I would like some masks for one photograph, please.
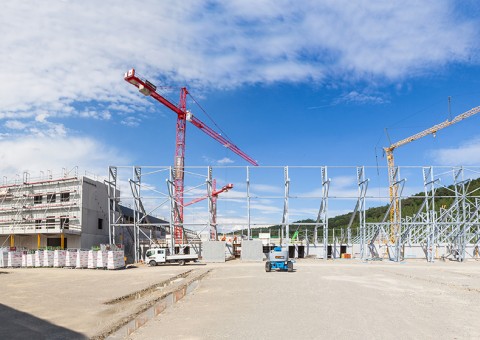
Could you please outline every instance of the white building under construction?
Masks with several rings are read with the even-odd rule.
[[[71,175],[66,173],[57,177],[50,175],[30,181],[29,173],[24,173],[23,180],[17,180],[10,183],[4,182],[0,189],[0,246],[5,246],[34,249],[48,246],[66,248],[87,248],[104,243],[108,243],[108,199],[107,186],[103,183],[85,176]]]

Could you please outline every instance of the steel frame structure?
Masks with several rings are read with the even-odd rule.
[[[190,167],[185,170],[185,174],[193,174],[201,179],[199,186],[188,183],[184,190],[207,192],[208,197],[204,220],[199,221],[185,221],[183,226],[187,236],[187,243],[198,242],[199,229],[216,228],[217,223],[222,227],[241,227],[248,230],[244,238],[252,239],[252,228],[279,225],[283,244],[290,244],[291,227],[312,226],[313,233],[303,234],[306,243],[321,250],[321,255],[327,260],[327,246],[340,244],[351,248],[354,256],[363,260],[388,259],[399,262],[411,256],[406,253],[415,246],[429,263],[441,258],[463,261],[469,258],[477,258],[480,241],[480,190],[469,188],[473,178],[480,177],[480,167],[402,167],[402,172],[408,174],[409,183],[416,180],[423,188],[422,196],[412,196],[418,192],[405,193],[407,178],[400,178],[400,167],[396,167],[383,187],[377,187],[379,194],[374,194],[368,172],[374,175],[379,171],[378,167],[337,167],[331,166],[295,167],[291,166],[275,167],[247,167]],[[168,212],[169,220],[156,227],[162,227],[169,233],[173,229],[175,210],[179,204],[175,195],[173,181],[175,170],[171,167],[113,167],[109,167],[109,197],[110,217],[109,222],[111,242],[115,241],[115,228],[126,226],[119,218],[116,209],[120,201],[130,200],[137,214],[134,223],[137,244],[143,226],[152,224],[145,223],[145,218],[161,207]],[[234,188],[243,188],[242,192],[233,197],[218,197],[219,202],[235,202],[243,211],[240,219],[229,221],[226,214],[213,198],[213,172],[221,173],[221,169],[236,170],[240,174]],[[283,180],[277,179],[275,192],[284,194],[263,195],[258,192],[255,174],[261,171],[283,173]],[[292,216],[298,215],[295,202],[306,202],[317,201],[316,214],[312,208],[313,222],[305,223],[292,222]],[[308,180],[316,195],[294,193],[297,182],[294,173],[308,170],[321,172]],[[329,228],[329,218],[339,213],[337,209],[328,210],[341,200],[345,210],[352,212],[344,228]],[[390,202],[383,218],[373,222],[366,220],[366,210],[380,204],[374,202]],[[266,202],[272,205],[274,199],[282,203],[270,219],[258,220],[259,203]],[[163,183],[167,182],[167,190],[159,190],[165,184],[160,184],[154,188],[145,186],[142,178],[152,173],[163,174]],[[403,204],[409,197],[419,202],[418,209],[412,216],[401,217]],[[340,171],[350,175],[351,190],[345,192],[334,190],[337,183],[345,180],[344,176],[327,176]],[[119,196],[120,181],[130,183],[131,193],[126,192]],[[390,200],[389,185],[394,178],[396,186],[396,200]],[[119,179],[118,168],[132,174],[133,180]],[[438,207],[437,199],[448,198],[453,204]],[[394,209],[400,218],[393,220],[389,219],[393,203],[399,205]],[[216,209],[220,209],[221,219],[215,219]],[[144,201],[155,197],[155,206]],[[446,194],[437,194],[441,188]],[[392,240],[392,229],[395,233]]]
[[[386,222],[386,217],[381,223],[367,223],[364,228],[368,240],[370,236],[372,246],[376,241],[377,245],[385,244],[388,250],[394,249],[390,258],[396,262],[405,259],[404,248],[415,244],[421,246],[426,260],[433,263],[437,257],[437,248],[442,245],[448,249],[447,253],[440,257],[444,259],[449,258],[462,262],[467,258],[467,248],[473,249],[469,257],[474,258],[478,257],[478,249],[480,241],[480,198],[476,189],[472,191],[467,190],[472,179],[458,180],[464,176],[464,167],[451,168],[453,192],[448,197],[453,198],[453,203],[449,206],[442,207],[437,211],[435,207],[435,199],[446,197],[436,195],[437,188],[448,188],[441,185],[438,175],[435,175],[433,167],[422,167],[424,194],[421,205],[414,216],[404,217],[399,220],[395,244],[387,244],[391,234],[391,222]],[[369,256],[363,258],[373,258],[378,257],[378,253],[372,248]]]

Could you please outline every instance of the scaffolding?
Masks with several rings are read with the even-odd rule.
[[[183,227],[184,242],[181,244],[175,244],[175,238],[169,237],[173,228],[173,213],[176,208],[175,200],[173,190],[173,173],[171,168],[164,168],[152,171],[155,173],[159,173],[167,174],[165,181],[167,183],[168,193],[161,192],[148,184],[143,183],[143,177],[153,174],[149,171],[143,174],[142,167],[138,166],[131,167],[132,171],[132,177],[127,179],[118,179],[118,168],[124,168],[126,167],[109,166],[109,178],[104,182],[107,184],[109,213],[109,234],[110,244],[124,243],[117,236],[117,232],[120,228],[128,233],[133,241],[133,248],[130,253],[133,255],[133,261],[138,262],[143,259],[143,254],[147,248],[144,247],[159,246],[168,247],[172,253],[178,254],[183,252],[187,245],[193,247],[198,253],[201,242],[196,232]],[[160,202],[154,206],[147,209],[144,204],[144,197],[141,193],[145,190],[159,195]],[[170,211],[171,215],[169,221],[153,217],[156,210],[166,205],[170,205]],[[120,196],[120,191],[119,186],[127,182],[130,189],[129,193],[124,194],[124,201]],[[133,212],[133,219],[126,220],[124,211],[126,205],[132,206]]]
[[[40,247],[40,234],[60,234],[62,249],[65,234],[81,234],[81,192],[80,188],[81,180],[78,176],[78,168],[76,167],[69,171],[64,168],[61,175],[55,175],[50,171],[37,178],[31,178],[29,172],[24,172],[21,180],[19,175],[14,180],[9,182],[5,176],[0,187],[0,236],[7,235],[4,244],[9,240],[12,248],[15,244],[15,235],[38,235],[38,247]]]

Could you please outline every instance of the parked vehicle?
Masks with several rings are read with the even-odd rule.
[[[169,248],[153,248],[146,251],[146,262],[151,266],[156,266],[157,264],[170,263],[178,263],[179,265],[183,265],[188,262],[194,261],[194,262],[198,261],[198,254],[195,253],[191,254],[181,254],[169,255]]]

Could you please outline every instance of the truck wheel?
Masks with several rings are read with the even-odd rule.
[[[292,262],[288,262],[287,267],[288,265],[288,272],[293,272],[293,263]]]
[[[181,266],[183,266],[185,264],[185,260],[179,260],[178,264]]]
[[[265,270],[266,272],[270,272],[271,270],[271,264],[268,260],[265,265]]]
[[[152,260],[149,262],[150,267],[151,266],[156,266],[157,265],[156,261]]]

